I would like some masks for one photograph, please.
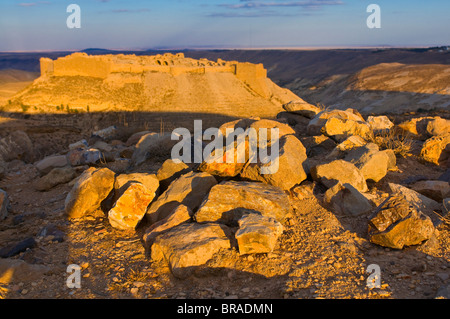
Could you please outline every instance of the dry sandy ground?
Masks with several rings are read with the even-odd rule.
[[[48,271],[44,275],[33,276],[33,271],[18,272],[2,284],[2,296],[6,298],[243,298],[371,298],[402,298],[424,299],[434,298],[441,287],[449,284],[450,264],[450,227],[446,223],[438,227],[434,237],[422,245],[401,250],[391,250],[370,243],[367,238],[367,217],[342,217],[321,206],[322,193],[320,189],[313,197],[301,200],[291,197],[294,210],[274,251],[269,254],[240,256],[236,249],[221,251],[203,267],[198,268],[190,278],[182,280],[175,278],[165,264],[151,262],[141,240],[145,225],[141,225],[136,232],[122,232],[111,227],[104,215],[78,222],[68,222],[64,212],[64,200],[71,188],[69,184],[60,185],[46,192],[37,192],[32,185],[39,174],[33,165],[17,161],[10,163],[7,175],[0,182],[0,188],[8,192],[12,207],[9,217],[0,223],[0,241],[1,247],[33,236],[38,242],[37,246],[9,259],[23,259],[29,264],[46,266]],[[385,196],[387,182],[399,182],[410,176],[421,175],[436,178],[444,171],[431,165],[419,163],[414,156],[398,159],[398,170],[390,172],[380,183],[371,186],[371,193],[376,201],[381,201]],[[69,264],[76,264],[82,267],[81,289],[69,289],[65,283],[69,275],[66,271]],[[381,288],[369,289],[366,281],[369,275],[366,271],[370,264],[379,265],[381,270]],[[38,233],[46,226],[53,225],[64,233],[64,242],[57,242],[51,236],[37,237]],[[64,135],[61,126],[60,139],[53,147],[64,149],[69,143],[64,137],[69,136],[76,141],[83,136],[81,132],[68,131]],[[156,161],[147,161],[139,171],[155,172],[161,166],[163,158]],[[36,132],[30,136],[44,147],[46,138]],[[30,119],[8,122],[11,127],[24,127]]]

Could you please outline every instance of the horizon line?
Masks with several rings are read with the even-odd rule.
[[[257,46],[253,47],[237,46],[202,46],[180,47],[175,46],[171,47],[132,48],[95,48],[73,49],[60,49],[38,50],[0,50],[1,53],[31,53],[54,52],[54,53],[61,52],[79,52],[91,50],[120,51],[138,51],[142,52],[151,51],[175,51],[173,50],[185,51],[194,50],[192,51],[211,50],[275,50],[303,50],[307,51],[316,50],[326,50],[349,49],[421,49],[445,47],[450,47],[450,45],[333,45],[335,46],[327,45],[318,45],[314,46]]]

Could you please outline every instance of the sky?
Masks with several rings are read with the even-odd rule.
[[[80,50],[88,48],[127,49],[139,50],[165,48],[177,49],[194,48],[275,48],[388,46],[415,47],[450,45],[450,0],[303,0],[144,0],[51,0],[45,1],[23,0],[0,0],[0,51],[37,51]],[[381,28],[368,28],[366,21],[372,13],[367,11],[368,4],[378,4],[380,11]],[[66,12],[69,4],[77,4],[80,9],[80,28],[68,28],[66,21],[73,12]]]

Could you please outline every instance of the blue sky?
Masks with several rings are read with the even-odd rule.
[[[41,1],[29,0],[0,0],[0,51],[63,50],[77,50],[88,48],[130,49],[219,47],[232,48],[293,47],[311,47],[330,46],[334,47],[361,46],[423,46],[450,45],[450,1],[446,0],[368,0],[176,0],[154,1],[98,0]],[[69,29],[66,25],[67,14],[66,9],[73,2],[81,7],[81,29]],[[381,9],[381,29],[369,29],[365,23],[370,13],[365,12],[370,3],[378,4]]]

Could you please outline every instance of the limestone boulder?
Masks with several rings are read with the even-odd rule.
[[[329,119],[334,118],[345,120],[349,120],[355,122],[365,122],[364,119],[359,112],[353,109],[348,109],[346,110],[326,110],[319,112],[316,116],[312,118],[307,127],[307,133],[310,135],[319,135],[322,133],[322,129],[325,124]]]
[[[175,161],[171,159],[167,159],[162,165],[157,172],[156,176],[159,181],[160,185],[160,190],[165,191],[171,183],[176,179],[182,175],[187,173],[192,170],[184,163],[180,161]]]
[[[345,157],[351,150],[361,147],[369,143],[360,136],[355,135],[349,137],[337,145],[336,146],[326,157],[329,159],[341,159]]]
[[[101,202],[106,199],[112,190],[113,190],[115,178],[115,173],[106,168],[96,168],[92,167],[83,172],[81,176],[80,176],[70,192],[68,194],[65,201],[65,210],[69,219],[77,219],[85,216],[100,208]]]
[[[10,208],[10,204],[9,199],[7,194],[4,190],[0,189],[0,220],[4,220],[8,215],[9,210]]]
[[[433,137],[425,141],[423,145],[420,153],[420,157],[424,160],[428,162],[433,163],[437,165],[447,165],[450,157],[450,132],[449,134],[438,136]]]
[[[45,157],[45,158],[39,161],[34,164],[42,176],[43,175],[48,174],[52,169],[57,168],[65,167],[65,166],[69,165],[69,162],[66,155],[53,155],[51,156]]]
[[[121,174],[116,176],[114,186],[115,191],[116,195],[120,196],[124,189],[131,183],[135,182],[140,183],[146,187],[149,191],[157,195],[158,195],[159,184],[159,180],[157,178],[155,174],[145,173],[132,173],[128,174]]]
[[[322,164],[315,166],[311,169],[311,175],[315,181],[320,182],[328,188],[333,187],[336,183],[340,182],[343,184],[349,184],[355,187],[358,191],[363,192],[367,192],[368,188],[364,176],[358,168],[353,164],[347,161],[343,160],[336,160],[326,164]]]
[[[197,267],[203,265],[222,249],[231,249],[230,237],[230,231],[227,226],[213,223],[200,224],[196,223],[186,223],[173,228],[159,236],[155,240],[151,249],[151,259],[154,261],[163,261],[167,262],[174,276],[178,278],[186,278],[190,276]]]
[[[392,123],[388,117],[383,115],[384,116],[369,116],[366,121],[367,122],[374,133],[380,133],[389,131],[393,126],[394,128],[394,123]]]
[[[388,187],[390,188],[391,192],[398,195],[402,197],[411,205],[417,210],[423,212],[429,216],[433,216],[434,214],[433,212],[441,209],[440,203],[411,189],[401,185],[393,183],[388,183]]]
[[[309,118],[298,114],[287,112],[281,112],[276,115],[277,121],[285,121],[289,126],[294,127],[294,129],[297,133],[302,132],[306,133],[306,127],[308,124],[310,120]],[[304,130],[297,131],[297,128],[302,128],[300,127],[304,127]]]
[[[353,186],[349,184],[341,184],[340,182],[335,185],[327,190],[324,197],[324,202],[329,209],[333,212],[340,214],[351,216],[355,216],[366,215],[371,212],[373,208],[371,202]]]
[[[309,181],[305,181],[298,185],[296,186],[291,189],[290,193],[293,198],[298,200],[302,200],[314,197],[314,191],[317,184],[314,182]]]
[[[158,199],[151,204],[147,211],[147,218],[152,224],[168,216],[177,205],[183,204],[193,211],[195,211],[200,205],[212,187],[217,184],[216,178],[210,174],[203,172],[191,172],[181,176],[170,184],[167,190],[158,197]]]
[[[303,100],[299,99],[301,100],[294,100],[290,102],[283,105],[282,107],[288,112],[300,115],[308,118],[312,118],[317,115],[320,111],[321,110],[317,107],[308,103]]]
[[[39,191],[47,191],[58,185],[67,183],[73,180],[77,175],[77,171],[75,168],[68,166],[64,167],[59,167],[52,169],[49,173],[44,176],[40,177],[35,183],[35,189]]]
[[[418,245],[431,238],[434,231],[434,227],[430,218],[421,212],[417,210],[411,205],[402,196],[392,196],[378,206],[369,222],[368,234],[371,242],[386,247],[397,249],[402,249],[406,246]]]
[[[303,145],[305,146],[307,155],[308,157],[323,156],[328,154],[333,151],[336,147],[336,143],[330,138],[324,135],[318,135],[314,136],[307,136],[300,139]]]
[[[245,118],[232,121],[222,124],[219,128],[219,130],[222,136],[225,137],[228,135],[227,132],[232,133],[237,129],[241,129],[245,130],[250,127],[250,125],[257,121],[261,120],[260,119],[259,117],[252,117],[248,118]]]
[[[26,133],[20,130],[17,130],[5,137],[0,139],[0,158],[7,162],[17,159],[21,160],[28,163],[32,162],[35,157],[33,144],[31,140]]]
[[[141,131],[133,134],[128,138],[125,144],[125,146],[129,147],[138,143],[141,138],[145,135],[151,133],[150,131]]]
[[[378,146],[372,143],[370,143],[362,147],[357,148],[349,152],[347,156],[344,159],[349,162],[353,163],[361,172],[366,180],[376,182],[380,181],[381,179],[385,177],[390,167],[395,166],[395,163],[392,163],[393,160],[395,161],[395,154],[393,159],[389,153],[390,152],[382,151],[378,151]]]
[[[239,228],[235,235],[238,245],[240,255],[263,253],[269,253],[273,251],[279,236],[283,233],[283,225],[276,220],[274,218],[257,214],[247,214],[240,218],[238,222]]]
[[[258,121],[254,122],[248,127],[255,130],[257,135],[258,146],[264,145],[270,146],[271,142],[274,142],[278,140],[282,137],[286,135],[291,135],[289,134],[295,135],[295,130],[288,125],[273,120],[263,119]],[[260,139],[262,131],[267,131],[266,138],[261,144]],[[278,129],[278,136],[271,137],[271,129]]]
[[[345,140],[350,136],[360,136],[365,139],[370,139],[372,132],[371,127],[365,122],[346,119],[342,119],[337,117],[333,117],[326,120],[320,132],[340,142]]]
[[[193,214],[191,210],[187,206],[180,204],[165,218],[159,221],[147,228],[143,237],[144,245],[146,249],[150,249],[155,239],[160,235],[166,232],[172,228],[177,226],[190,220]]]
[[[420,181],[412,185],[412,189],[417,192],[421,194],[438,202],[440,202],[444,199],[450,197],[450,185],[448,182],[444,181],[426,180],[428,181]]]
[[[150,133],[141,137],[135,147],[132,157],[132,161],[133,165],[138,165],[144,162],[148,158],[156,154],[160,155],[165,153],[170,154],[170,151],[172,148],[178,141],[171,139],[171,133],[163,134],[154,133]]]
[[[279,187],[284,190],[288,190],[305,180],[306,180],[309,169],[307,160],[306,149],[300,141],[293,135],[287,135],[280,138],[278,145],[268,146],[264,153],[274,155],[273,147],[278,147],[278,157],[274,158],[271,160],[267,159],[264,164],[259,157],[255,163],[248,163],[241,173],[240,176],[245,179],[255,181],[260,181],[275,186]]]
[[[115,228],[123,230],[130,230],[135,229],[139,222],[142,220],[146,213],[148,206],[155,196],[155,191],[138,182],[132,182],[127,184],[126,188],[108,213],[108,219],[111,225]]]
[[[436,136],[445,135],[450,133],[450,120],[444,119],[440,117],[420,117],[405,121],[399,124],[398,127],[411,136],[415,138],[424,140],[430,137]]]
[[[78,148],[70,151],[67,155],[68,160],[70,165],[74,166],[89,165],[93,165],[106,162],[106,159],[104,155],[100,150],[93,148],[84,149]]]
[[[288,195],[284,191],[278,187],[256,182],[247,182],[225,181],[212,187],[208,195],[194,215],[194,219],[199,223],[212,222],[218,222],[230,225],[235,225],[240,218],[245,214],[250,213],[257,213],[266,216],[275,218],[279,222],[283,223],[287,215],[290,211],[290,207]]]
[[[224,177],[236,177],[242,170],[249,159],[249,143],[248,139],[242,139],[232,143],[228,146],[224,146],[223,149],[215,150],[205,158],[203,162],[199,165],[198,170],[201,171],[206,172],[212,175]]]

